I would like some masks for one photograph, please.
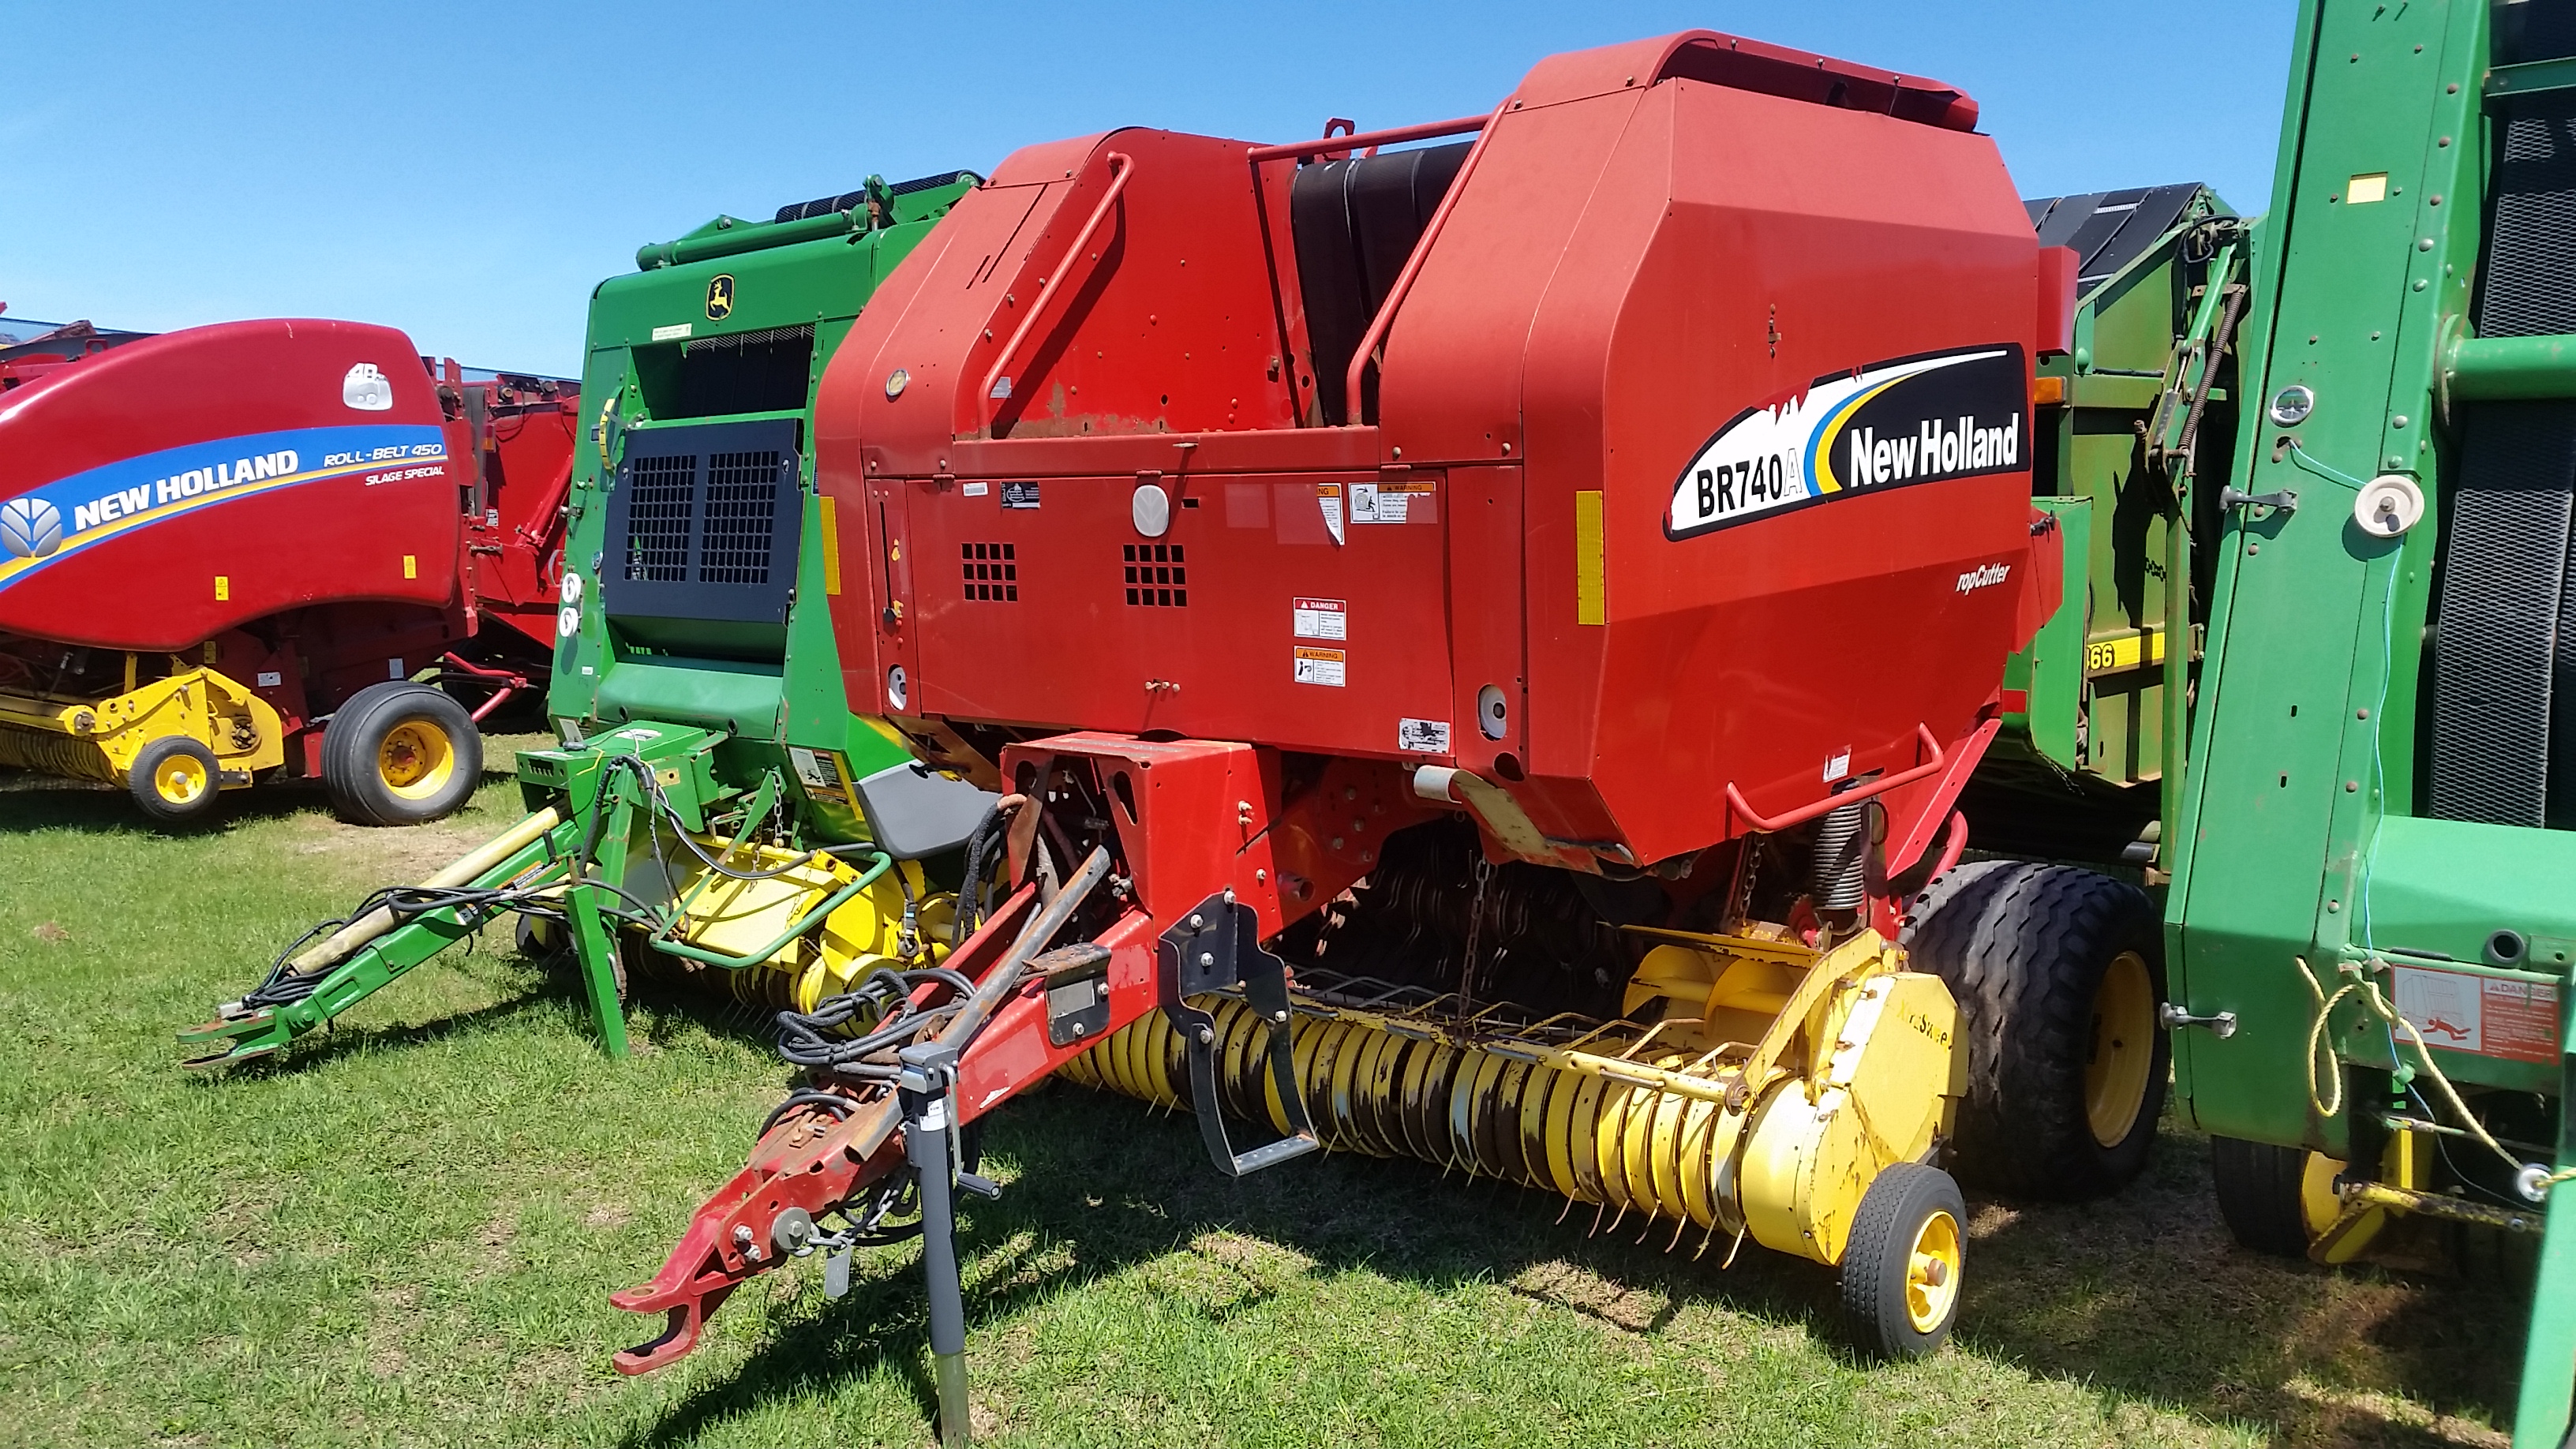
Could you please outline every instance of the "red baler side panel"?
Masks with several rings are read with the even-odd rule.
[[[132,342],[0,397],[0,526],[0,605],[0,631],[114,649],[179,650],[251,620],[307,604],[356,599],[444,608],[457,596],[458,468],[433,387],[407,337],[393,329],[335,321],[275,320],[209,326]]]
[[[818,408],[821,477],[839,507],[845,593],[835,602],[854,708],[888,709],[888,670],[904,670],[903,711],[1018,726],[1177,734],[1337,756],[1459,764],[1500,778],[1547,834],[1658,860],[1747,829],[1727,790],[1772,816],[1820,802],[1837,780],[1917,765],[1924,729],[1944,747],[1971,738],[2024,628],[2031,553],[2028,386],[2038,312],[2036,243],[1992,143],[1964,127],[1974,105],[1933,83],[1904,82],[1916,121],[1687,76],[1727,72],[1705,37],[1642,45],[1683,77],[1579,86],[1499,116],[1387,337],[1378,427],[1295,427],[1296,365],[1278,369],[1272,266],[1242,143],[1134,130],[1018,156],[953,212],[938,238],[896,269],[831,367]],[[1149,486],[1170,501],[1168,529],[1148,531],[1130,510]],[[1489,685],[1504,707],[1488,729],[1476,703]]]
[[[569,485],[580,425],[577,404],[568,401],[494,420],[490,428],[491,439],[481,465],[487,509],[483,516],[466,520],[466,546],[472,569],[472,596],[484,619],[505,624],[549,655],[558,640],[558,594],[562,569],[563,520],[560,513]]]

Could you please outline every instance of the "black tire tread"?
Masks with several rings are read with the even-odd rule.
[[[2124,948],[2145,956],[2156,995],[2162,998],[2161,924],[2153,901],[2135,886],[2075,867],[2016,861],[1984,861],[1959,868],[1928,884],[1909,912],[1902,936],[1918,968],[1943,977],[1955,994],[1969,1056],[1967,1093],[1957,1113],[1951,1158],[1964,1177],[2001,1192],[2023,1197],[2082,1198],[2117,1190],[2144,1168],[2165,1097],[2169,1046],[2159,1027],[2140,1124],[2127,1141],[2107,1149],[2093,1138],[2085,1111],[2083,1073],[2092,1033],[2092,1004],[2103,969]]]
[[[448,695],[431,685],[409,681],[389,681],[364,688],[344,702],[326,728],[322,751],[323,785],[337,812],[352,824],[392,826],[426,823],[451,813],[470,799],[482,773],[481,736],[470,715]],[[375,772],[376,741],[391,724],[420,709],[442,716],[458,754],[456,774],[459,783],[448,800],[425,811],[385,793]]]
[[[183,827],[204,820],[214,809],[221,791],[220,764],[213,752],[201,742],[186,735],[169,735],[147,742],[137,754],[128,773],[128,792],[142,813],[157,824],[166,827]],[[160,763],[171,754],[192,754],[207,772],[208,788],[198,801],[183,807],[174,806],[160,797],[152,781]]]
[[[2243,1247],[2272,1256],[2305,1259],[2310,1244],[2302,1199],[2307,1156],[2306,1150],[2215,1135],[2210,1139],[2212,1172],[2221,1216],[2234,1239]]]
[[[1936,1352],[1949,1337],[1959,1315],[1955,1304],[1950,1318],[1929,1334],[1917,1333],[1905,1308],[1903,1292],[1915,1235],[1934,1210],[1948,1210],[1960,1227],[1963,1277],[1968,1218],[1958,1185],[1946,1172],[1925,1164],[1900,1163],[1889,1166],[1868,1188],[1854,1217],[1841,1262],[1840,1297],[1843,1322],[1856,1347],[1873,1356],[1891,1359],[1912,1359]]]

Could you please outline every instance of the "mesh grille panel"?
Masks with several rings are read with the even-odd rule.
[[[2467,407],[2459,480],[2444,525],[2441,593],[2433,653],[2433,705],[2427,803],[2435,817],[2528,827],[2576,822],[2576,689],[2553,700],[2554,687],[2576,673],[2576,637],[2571,637],[2571,521],[2576,521],[2576,402],[2484,402]],[[2511,101],[2504,115],[2492,186],[2493,206],[2477,312],[2478,332],[2491,337],[2551,335],[2576,331],[2576,292],[2565,285],[2566,268],[2576,259],[2576,93],[2544,92]]]
[[[1184,546],[1175,544],[1124,545],[1124,573],[1125,601],[1129,606],[1150,607],[1187,607],[1188,601]]]
[[[759,585],[769,582],[770,553],[781,475],[781,455],[775,451],[716,452],[708,455],[700,552],[699,581],[709,583]]]
[[[681,582],[687,578],[691,538],[696,459],[694,455],[637,458],[630,462],[628,520],[627,579],[649,582]]]
[[[2463,456],[2465,483],[2453,502],[2435,652],[2435,696],[2430,804],[2437,817],[2530,827],[2543,824],[2551,719],[2551,685],[2571,516],[2570,465],[2576,458],[2576,407],[2557,403],[2484,405],[2472,415]]]
[[[961,544],[961,564],[965,599],[971,601],[1016,602],[1019,596],[1015,545],[1007,542]]]
[[[2480,336],[2539,336],[2576,332],[2576,290],[2563,282],[2576,255],[2576,92],[2544,92],[2516,101],[2508,115],[2494,179],[2495,202],[2478,323]]]

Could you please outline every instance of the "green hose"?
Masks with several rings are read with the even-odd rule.
[[[873,862],[854,880],[802,916],[772,942],[757,952],[737,957],[655,937],[649,938],[649,943],[661,952],[729,970],[744,970],[763,965],[793,941],[815,928],[837,909],[883,876],[895,864],[891,856],[881,851],[873,852]]]

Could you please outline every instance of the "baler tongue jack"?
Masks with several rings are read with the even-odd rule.
[[[909,973],[865,1033],[836,1045],[769,1120],[746,1168],[704,1204],[652,1282],[611,1296],[620,1309],[666,1315],[662,1335],[614,1356],[616,1370],[632,1376],[665,1366],[694,1348],[705,1320],[743,1280],[793,1257],[827,1254],[826,1292],[846,1291],[848,1254],[857,1247],[922,1236],[943,1443],[962,1444],[966,1430],[963,1307],[954,1243],[954,1188],[995,1196],[994,1185],[966,1170],[956,1137],[968,1119],[1016,1090],[1008,1084],[968,1106],[961,1090],[975,1048],[1007,1001],[1015,1009],[1011,1027],[991,1039],[1006,1042],[1047,1020],[1023,1005],[1047,1000],[1049,983],[1091,982],[1108,954],[1094,943],[1039,955],[1109,874],[1109,853],[1098,848],[1043,907],[1035,886],[1022,886],[938,971]],[[918,1223],[887,1226],[907,1186],[918,1196]],[[796,1013],[781,1013],[790,1059],[804,1059]],[[1038,995],[1011,1000],[1030,975],[1038,977]],[[1144,918],[1131,912],[1111,928],[1113,937]],[[811,1015],[834,1019],[833,1000]],[[833,1215],[846,1227],[818,1230]]]

